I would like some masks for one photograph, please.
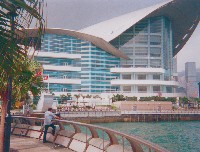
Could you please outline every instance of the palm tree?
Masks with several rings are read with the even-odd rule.
[[[76,97],[77,101],[77,106],[78,104],[78,99],[79,99],[81,95],[79,94],[75,94],[74,96]]]
[[[32,92],[30,93],[35,97],[40,94],[44,87],[43,83],[43,79],[41,75],[37,75],[38,71],[38,68],[39,70],[41,66],[40,65],[38,62],[27,59],[23,64],[25,65],[23,70],[21,74],[20,75],[16,75],[13,79],[13,90],[12,97],[14,100],[15,101],[23,101],[27,96],[28,92]]]
[[[24,75],[23,74],[25,68],[23,64],[27,59],[27,52],[29,44],[29,39],[26,38],[26,34],[24,29],[29,27],[34,18],[38,24],[38,29],[39,37],[42,32],[44,23],[42,16],[42,9],[40,0],[1,0],[0,3],[0,61],[0,69],[1,73],[0,75],[1,79],[0,86],[0,94],[2,102],[1,124],[0,125],[0,152],[6,151],[4,145],[4,139],[5,119],[8,105],[10,106],[11,102],[12,88],[12,78],[17,80],[16,76]],[[34,46],[34,44],[31,45]],[[34,93],[34,87],[33,90]],[[9,98],[6,97],[9,96]]]
[[[67,99],[67,96],[63,94],[61,95],[60,96],[60,100],[61,104],[64,104]]]

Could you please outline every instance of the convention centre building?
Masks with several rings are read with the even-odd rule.
[[[176,61],[175,57],[189,39],[197,26],[199,22],[200,8],[198,0],[169,0],[169,1],[145,8],[107,20],[77,31],[55,28],[51,29],[47,28],[41,40],[41,44],[34,54],[34,59],[41,63],[43,67],[43,76],[46,77],[44,81],[46,87],[57,95],[69,93],[75,94],[79,93],[92,94],[107,94],[122,93],[127,95],[139,97],[150,96],[176,97],[181,96],[177,91],[178,83]],[[36,29],[28,29],[29,37],[35,37]],[[30,50],[30,55],[34,52]]]

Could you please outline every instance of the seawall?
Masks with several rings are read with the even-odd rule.
[[[93,123],[103,123],[120,122],[152,122],[169,121],[200,121],[200,114],[123,114],[125,115],[117,116],[113,116],[95,117],[69,117],[64,119],[74,121],[80,122],[92,124]]]

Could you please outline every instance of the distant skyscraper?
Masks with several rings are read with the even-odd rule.
[[[196,70],[196,63],[194,62],[189,62],[185,63],[185,75],[186,81],[187,83],[192,82],[196,82],[196,75],[197,77]]]
[[[185,72],[186,88],[187,96],[190,97],[197,97],[198,95],[198,90],[197,79],[196,64],[195,62],[189,62],[185,63]]]

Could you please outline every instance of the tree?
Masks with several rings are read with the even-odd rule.
[[[67,93],[67,100],[71,100],[72,97],[70,96],[72,96],[71,93]]]
[[[84,100],[86,97],[87,96],[81,95],[83,99],[83,103],[84,101]]]
[[[60,101],[63,105],[67,100],[67,96],[63,94],[61,95],[60,96]]]
[[[11,104],[12,83],[12,79],[19,80],[17,78],[28,73],[24,72],[25,67],[23,64],[27,59],[27,53],[29,45],[29,40],[26,36],[24,29],[29,27],[31,23],[32,19],[36,19],[38,27],[39,36],[43,30],[43,21],[41,13],[42,13],[41,8],[41,4],[39,0],[1,0],[0,3],[0,61],[0,71],[1,71],[0,75],[1,79],[0,86],[0,95],[2,102],[1,124],[0,125],[0,152],[4,152],[4,139],[5,119],[7,111],[7,107]],[[32,91],[34,92],[34,86]],[[34,46],[34,44],[31,45]]]
[[[77,106],[78,104],[78,99],[79,99],[81,95],[79,94],[75,94],[74,96],[76,97],[77,101]]]
[[[125,101],[126,99],[124,95],[122,94],[118,94],[114,95],[113,93],[113,96],[112,100],[113,102],[120,101]]]
[[[41,75],[37,75],[38,71],[40,71],[41,67],[39,63],[35,61],[33,61],[29,59],[27,59],[24,63],[23,61],[24,69],[23,68],[22,72],[20,75],[16,75],[13,79],[13,95],[12,95],[14,100],[17,101],[22,101],[26,100],[29,96],[28,92],[29,92],[35,97],[40,94],[44,87],[43,82],[42,76]]]
[[[189,99],[186,97],[181,98],[179,100],[180,102],[183,106],[183,108],[185,104],[188,104]]]
[[[87,93],[86,98],[91,98],[93,96],[88,94]]]

